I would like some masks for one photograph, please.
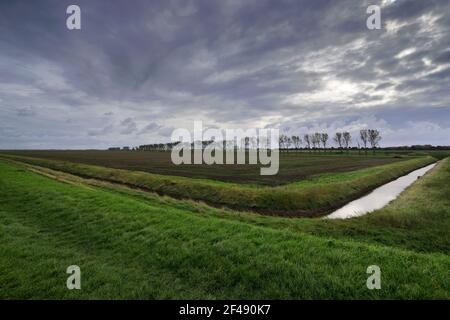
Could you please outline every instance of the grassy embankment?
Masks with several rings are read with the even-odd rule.
[[[346,227],[333,221],[268,217],[211,208],[191,201],[181,201],[98,182],[103,188],[90,186],[82,179],[73,176],[71,184],[59,182],[27,171],[21,166],[0,161],[0,298],[7,298],[406,298],[450,298],[450,256],[438,253],[420,253],[399,248],[404,245],[401,238],[396,243],[388,234],[392,247],[376,244],[314,236],[302,231],[301,225],[283,226],[281,220],[288,224],[307,220],[326,225],[336,224],[335,230]],[[427,222],[429,212],[436,218],[448,220],[448,198],[442,198],[448,190],[450,167],[446,160],[389,206],[383,214],[384,225],[393,224],[386,217],[395,216],[394,210],[398,209],[403,221]],[[82,290],[66,290],[66,267],[73,264],[80,265],[82,272]],[[367,290],[365,283],[367,278],[366,267],[373,264],[380,265],[382,272],[382,290]],[[411,235],[417,239],[429,233],[416,233]],[[419,192],[426,193],[417,198]]]
[[[398,199],[382,209],[358,218],[341,220],[307,219],[292,219],[254,214],[247,212],[238,212],[226,208],[218,209],[213,209],[204,204],[190,200],[176,200],[167,196],[161,197],[149,192],[135,190],[125,186],[94,179],[85,179],[59,171],[23,164],[29,169],[57,180],[79,185],[89,185],[133,197],[142,201],[157,201],[182,209],[225,219],[230,219],[278,229],[288,229],[296,232],[307,233],[320,236],[382,244],[420,252],[437,252],[450,255],[450,183],[450,157],[438,163],[435,168],[400,195]]]
[[[358,197],[372,189],[418,168],[435,161],[433,157],[423,157],[406,160],[385,165],[363,169],[346,173],[339,173],[318,175],[302,181],[276,187],[269,187],[245,184],[236,184],[205,179],[193,179],[182,177],[168,176],[88,165],[61,161],[6,155],[0,156],[85,177],[94,178],[141,188],[154,192],[178,198],[185,198],[202,201],[215,206],[225,206],[233,209],[257,211],[261,213],[297,216],[316,216],[330,211],[353,199]]]

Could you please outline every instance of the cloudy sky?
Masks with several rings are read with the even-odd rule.
[[[202,120],[206,126],[217,128],[280,127],[284,132],[300,134],[318,130],[332,133],[339,129],[355,132],[362,128],[378,128],[383,134],[382,146],[432,143],[450,146],[450,0],[233,0],[89,1],[73,0],[36,1],[0,0],[0,149],[45,148],[100,148],[168,141],[173,128],[191,128],[194,120]],[[366,10],[369,4],[381,5],[382,30],[367,30]],[[66,9],[72,3],[81,7],[81,30],[68,30]]]

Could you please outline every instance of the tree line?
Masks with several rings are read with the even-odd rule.
[[[311,134],[305,134],[301,137],[297,135],[288,136],[284,134],[280,135],[279,140],[279,150],[289,150],[304,149],[313,150],[330,148],[329,145],[330,137],[328,133],[315,132]],[[357,137],[355,140],[357,148],[367,150],[369,145],[373,150],[379,147],[379,143],[382,137],[379,131],[375,129],[363,129],[359,131],[359,140]],[[134,148],[125,147],[123,148],[109,148],[109,150],[125,150],[148,151],[164,151],[171,150],[180,142],[172,142],[170,143],[158,143],[142,145]],[[332,138],[332,140],[340,150],[347,150],[352,148],[352,136],[350,132],[344,131],[342,132],[336,132]],[[242,146],[236,148],[254,149],[258,149],[258,141],[254,138],[246,137]],[[224,150],[229,144],[234,145],[234,141],[222,141]],[[213,142],[213,140],[209,141],[201,141],[202,146],[203,148]],[[191,143],[192,147],[194,147],[194,143]]]
[[[316,132],[311,134],[305,134],[301,137],[296,135],[291,136],[283,135],[285,134],[280,135],[279,140],[280,149],[286,150],[293,149],[300,149],[300,148],[312,150],[317,149],[328,149],[330,137],[327,133]],[[357,148],[367,150],[369,145],[373,149],[377,149],[382,138],[380,132],[375,129],[363,129],[359,131],[359,136],[355,140]],[[341,132],[336,132],[332,138],[332,140],[338,148],[342,150],[349,149],[352,147],[352,136],[350,132],[345,131]]]

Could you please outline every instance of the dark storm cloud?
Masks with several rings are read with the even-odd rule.
[[[203,120],[212,125],[269,126],[273,124],[300,123],[318,124],[333,120],[345,127],[345,120],[373,117],[380,119],[389,114],[384,110],[397,110],[407,118],[408,108],[425,111],[431,106],[443,117],[448,116],[450,79],[448,70],[450,46],[449,28],[450,4],[444,0],[418,1],[301,0],[197,1],[191,0],[155,1],[76,1],[82,12],[82,30],[69,31],[65,26],[66,8],[74,1],[1,1],[0,9],[0,127],[13,124],[15,137],[10,129],[4,135],[0,147],[99,147],[154,142],[169,137],[172,128],[190,125],[193,120]],[[382,4],[383,29],[371,31],[366,28],[366,7],[375,3]],[[434,124],[439,117],[434,115],[429,121]],[[31,112],[23,106],[37,106]]]

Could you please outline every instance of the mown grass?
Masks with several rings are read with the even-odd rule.
[[[359,242],[376,243],[421,252],[437,252],[450,255],[450,158],[446,158],[438,163],[436,167],[412,185],[395,200],[382,209],[357,218],[341,220],[309,219],[291,219],[263,216],[247,213],[238,213],[228,210],[217,210],[214,214],[223,218],[236,220],[277,229],[288,229],[292,231],[320,236]],[[137,197],[144,198],[150,196],[142,193],[137,193],[130,190],[119,190]],[[194,207],[199,204],[189,203]]]
[[[450,255],[450,183],[450,157],[436,164],[437,166],[411,186],[394,201],[381,210],[357,218],[342,220],[310,219],[290,219],[254,214],[247,212],[238,212],[227,209],[214,209],[204,204],[188,200],[182,201],[167,197],[160,197],[152,193],[131,189],[119,184],[113,184],[98,180],[80,178],[69,174],[40,167],[31,166],[30,168],[55,179],[81,185],[87,184],[125,195],[133,197],[141,201],[157,202],[162,205],[169,205],[176,208],[223,219],[229,219],[277,229],[288,229],[292,231],[345,240],[372,243],[377,243],[420,252],[435,252]]]
[[[75,185],[63,183],[26,171],[22,167],[0,161],[0,298],[7,298],[235,298],[323,298],[402,298],[450,298],[450,257],[442,254],[427,254],[379,245],[313,236],[299,232],[295,229],[256,225],[239,217],[257,215],[236,213],[233,220],[227,211],[151,195],[145,197],[132,190],[135,195],[123,193],[125,189],[107,190],[80,183]],[[82,290],[66,290],[66,267],[73,264],[80,265],[82,272]],[[382,272],[382,290],[368,290],[366,286],[366,267],[373,264],[380,265]],[[267,217],[257,217],[272,222],[276,220],[293,221],[298,220]]]
[[[88,177],[124,184],[179,198],[185,198],[202,201],[217,206],[224,206],[234,209],[256,211],[262,213],[296,216],[316,216],[330,211],[374,188],[416,169],[435,161],[433,157],[420,157],[377,167],[359,170],[349,173],[319,175],[305,181],[276,187],[265,187],[253,185],[245,185],[222,182],[205,179],[193,179],[181,177],[167,176],[117,169],[53,160],[6,155],[0,156],[73,174]]]
[[[381,243],[423,252],[440,252],[450,255],[450,158],[445,158],[434,169],[400,195],[398,199],[382,209],[364,216],[359,219],[353,219],[337,221],[333,224],[329,223],[304,225],[303,230],[316,235],[324,235],[361,241]]]

